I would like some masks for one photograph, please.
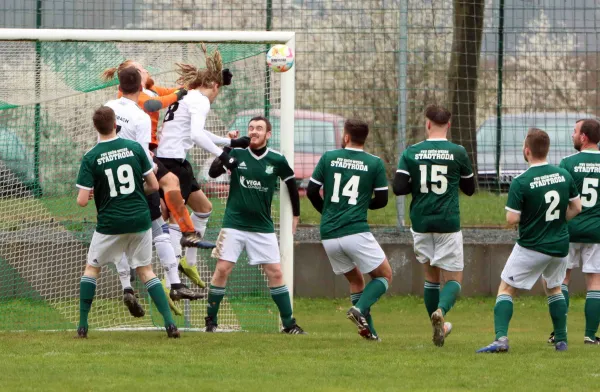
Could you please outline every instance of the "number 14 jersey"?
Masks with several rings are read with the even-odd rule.
[[[468,178],[473,176],[472,166],[464,147],[453,143],[445,139],[429,139],[406,148],[400,158],[397,171],[411,177],[412,197],[410,208],[410,216],[413,231],[420,233],[447,233],[458,232],[460,228],[459,197],[459,186],[460,178]]]
[[[380,158],[358,149],[345,148],[336,150],[328,151],[321,157],[311,177],[311,181],[323,187],[324,204],[320,226],[321,240],[332,239],[370,231],[367,221],[367,213],[374,190],[388,190],[388,184],[384,164]]]

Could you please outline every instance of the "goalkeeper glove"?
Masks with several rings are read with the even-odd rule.
[[[230,157],[228,153],[224,151],[219,157],[219,159],[222,163],[228,170],[232,170],[238,167],[238,162],[234,157]]]
[[[223,69],[222,71],[223,85],[226,86],[230,85],[232,80],[233,75],[229,69]]]
[[[186,89],[182,88],[177,90],[176,89],[175,93],[177,97],[177,101],[181,100],[186,94],[187,96],[188,91]]]
[[[232,148],[247,148],[250,144],[251,139],[247,136],[246,136],[241,137],[236,139],[232,139],[230,144]]]

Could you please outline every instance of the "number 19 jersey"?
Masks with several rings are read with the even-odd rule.
[[[532,165],[524,172],[512,180],[505,209],[520,214],[519,235],[517,242],[522,247],[542,253],[550,256],[563,257],[567,256],[569,248],[569,236],[566,218],[566,211],[570,200],[578,198],[579,194],[572,177],[566,170],[544,163]]]
[[[596,150],[584,150],[580,152],[562,159],[560,163],[559,167],[566,169],[572,176],[581,195],[582,212],[568,222],[568,226],[570,238],[570,242],[577,243],[600,243],[600,201],[598,197],[598,191],[600,184],[600,152]]]
[[[447,233],[458,232],[460,228],[459,197],[459,186],[460,178],[468,178],[473,176],[472,166],[465,149],[461,146],[444,139],[429,139],[406,148],[400,158],[397,171],[411,177],[412,197],[410,208],[410,215],[413,231],[420,233]]]
[[[384,164],[380,158],[358,149],[346,148],[328,151],[320,158],[311,178],[312,182],[323,186],[324,202],[320,227],[321,240],[337,238],[370,231],[367,221],[367,213],[374,190],[388,190],[388,184]]]

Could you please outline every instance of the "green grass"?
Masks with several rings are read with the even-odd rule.
[[[470,198],[461,193],[460,200],[461,226],[466,227],[503,227],[506,225],[505,220],[505,212],[504,208],[507,198],[506,194],[496,194],[488,192],[478,192]],[[388,205],[382,209],[368,212],[368,223],[374,225],[384,225],[395,226],[397,222],[397,215],[396,198],[391,191],[390,193]],[[300,221],[304,224],[319,224],[320,220],[320,215],[312,206],[310,202],[307,198],[303,197],[301,200],[301,214]],[[410,226],[410,214],[409,209],[411,196],[407,196],[405,203],[405,225]]]
[[[295,311],[298,322],[311,334],[306,336],[285,336],[277,334],[242,333],[217,334],[187,333],[178,341],[171,341],[161,332],[91,332],[88,340],[73,340],[73,332],[55,333],[34,332],[0,333],[0,390],[15,391],[78,391],[87,390],[160,391],[169,390],[258,391],[386,391],[409,390],[471,390],[480,389],[504,391],[597,390],[600,373],[596,365],[600,347],[583,345],[583,298],[572,299],[569,315],[570,348],[567,353],[557,353],[545,342],[551,325],[544,297],[529,297],[515,300],[514,317],[510,327],[511,353],[498,355],[476,355],[473,351],[493,341],[493,299],[461,299],[448,317],[456,327],[443,348],[435,348],[431,342],[430,329],[421,298],[413,297],[392,297],[384,299],[372,309],[383,343],[364,342],[345,318],[349,300],[295,300]]]

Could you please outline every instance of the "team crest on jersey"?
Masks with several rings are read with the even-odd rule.
[[[273,166],[269,165],[267,165],[265,171],[266,174],[273,174],[274,168]]]

